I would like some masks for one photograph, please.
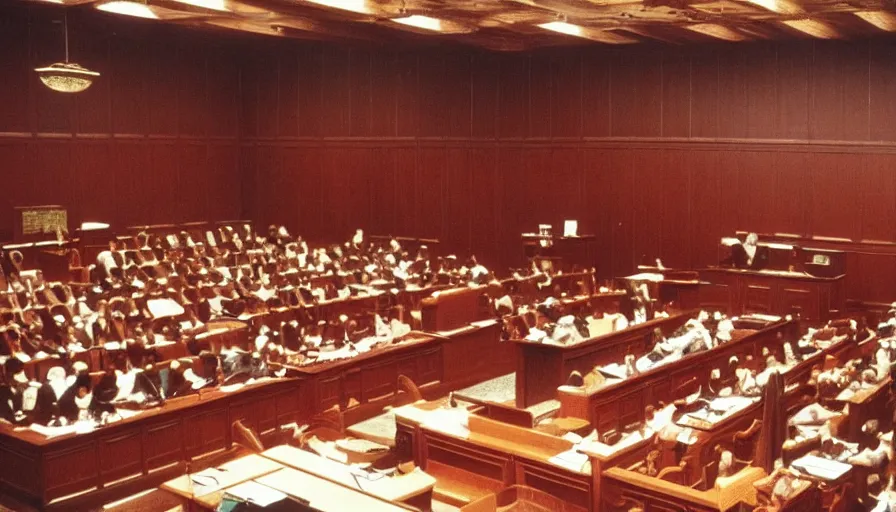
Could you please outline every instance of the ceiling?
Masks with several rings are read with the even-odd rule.
[[[36,2],[70,5],[90,4],[98,9],[117,14],[155,18],[180,24],[199,25],[285,37],[322,40],[349,40],[380,43],[453,40],[494,50],[515,51],[538,47],[588,43],[611,45],[633,44],[650,41],[677,44],[712,41],[750,41],[794,38],[845,39],[867,37],[896,31],[896,3],[891,0],[418,0],[32,0]]]

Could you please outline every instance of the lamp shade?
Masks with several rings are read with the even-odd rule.
[[[100,73],[88,70],[75,63],[64,62],[66,63],[55,63],[49,66],[35,69],[43,83],[49,88],[58,92],[71,93],[76,93],[84,91],[92,85],[94,79],[100,75]]]

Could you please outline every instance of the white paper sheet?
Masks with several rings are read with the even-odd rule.
[[[799,469],[809,475],[824,479],[830,481],[836,481],[851,469],[851,465],[836,461],[825,459],[812,455],[807,455],[794,461],[791,465],[795,468]]]
[[[279,491],[253,481],[248,481],[230,488],[226,490],[226,493],[242,501],[247,502],[262,507],[266,507],[276,502],[287,498],[287,495]]]

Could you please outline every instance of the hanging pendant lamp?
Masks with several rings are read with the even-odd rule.
[[[91,86],[95,78],[99,77],[100,73],[86,69],[78,64],[69,61],[69,50],[67,20],[67,13],[64,19],[65,47],[65,62],[55,63],[46,67],[36,68],[35,70],[43,83],[49,88],[55,91],[66,93],[76,93],[84,91]]]

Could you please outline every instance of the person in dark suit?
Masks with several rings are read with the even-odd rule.
[[[768,265],[769,255],[769,251],[767,247],[758,246],[758,237],[756,233],[749,233],[744,242],[740,244],[736,244],[731,247],[731,255],[729,260],[736,268],[756,270],[762,270]]]

